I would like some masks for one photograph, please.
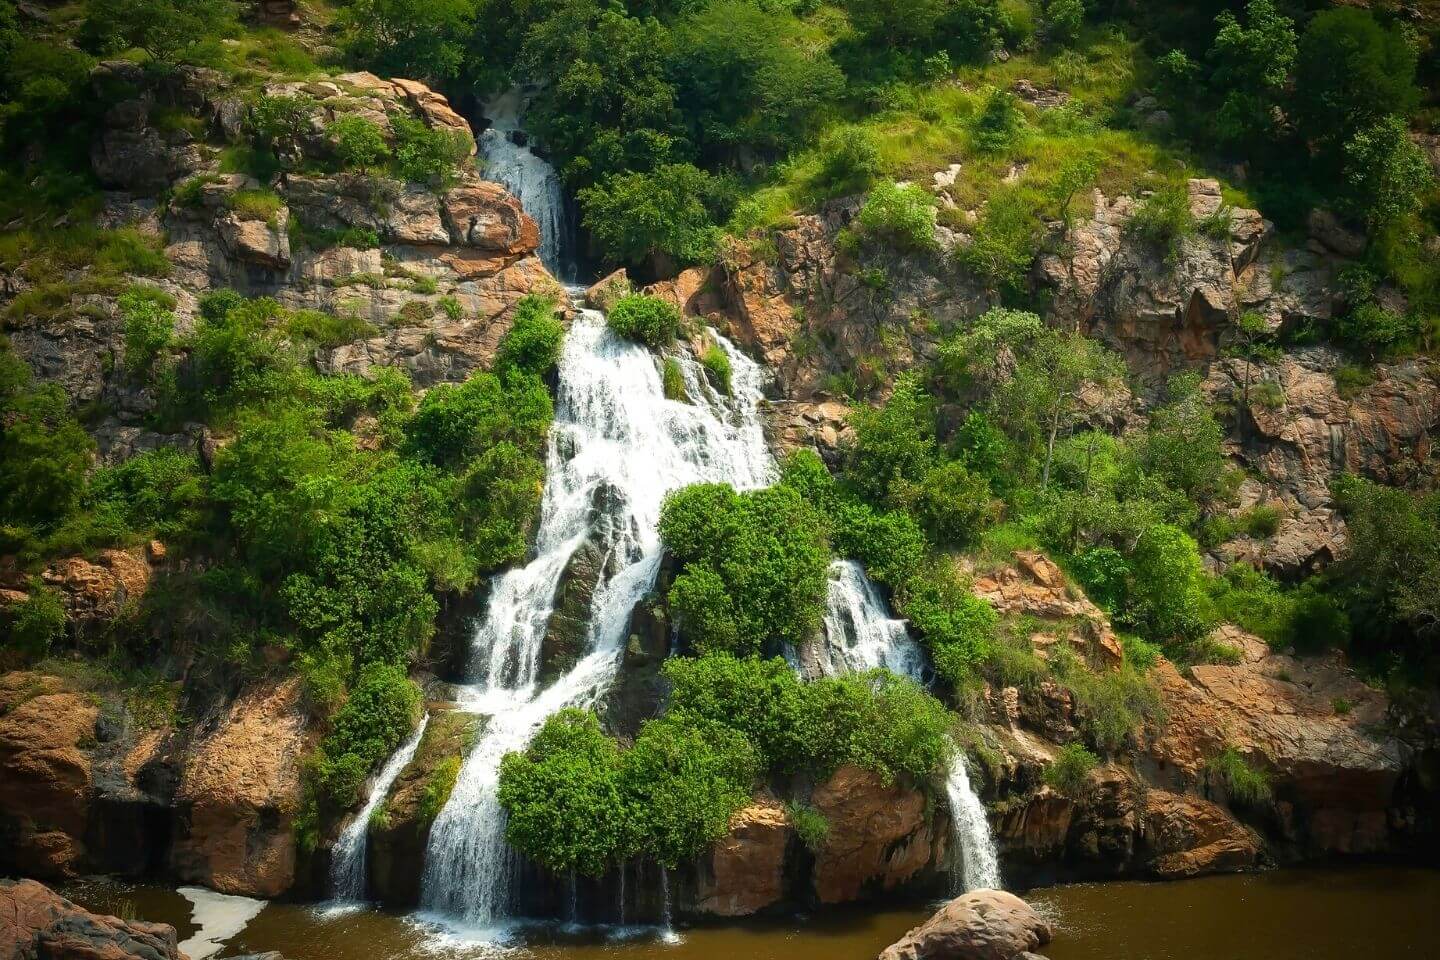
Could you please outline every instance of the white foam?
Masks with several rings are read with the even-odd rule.
[[[192,920],[199,928],[191,937],[179,944],[179,949],[193,960],[202,960],[217,953],[225,943],[243,931],[246,927],[267,905],[266,901],[219,893],[200,887],[179,887],[177,891],[192,904]]]

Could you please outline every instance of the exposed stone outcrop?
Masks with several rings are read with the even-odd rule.
[[[0,957],[4,960],[186,960],[185,954],[178,950],[176,929],[169,925],[92,914],[33,880],[0,880]]]
[[[199,736],[186,756],[177,796],[177,820],[171,865],[176,877],[226,893],[264,897],[282,895],[295,880],[297,852],[293,821],[302,801],[300,761],[316,739],[301,701],[301,680],[295,678],[282,682],[262,681],[238,698],[213,728]]]
[[[979,577],[972,584],[973,593],[990,602],[1001,616],[1025,616],[1062,623],[1064,638],[1075,651],[1098,665],[1117,666],[1124,660],[1123,649],[1105,614],[1078,590],[1070,587],[1062,571],[1044,555],[1033,551],[1017,551],[1014,555],[1016,564]],[[1047,631],[1032,634],[1031,642],[1042,656],[1047,648],[1063,637]]]
[[[736,812],[731,819],[729,833],[713,846],[701,863],[696,906],[697,912],[722,917],[750,916],[780,903],[786,897],[785,874],[786,853],[793,836],[785,808],[771,799],[764,798]]]
[[[814,789],[810,802],[830,825],[825,840],[815,852],[812,879],[814,896],[822,904],[850,902],[904,885],[945,862],[946,840],[943,820],[932,815],[923,792],[900,784],[886,785],[877,774],[847,764]]]
[[[927,921],[881,952],[878,960],[1016,960],[1050,941],[1053,935],[1049,924],[1022,900],[1012,894],[997,890],[980,890],[970,892],[947,903]]]
[[[1251,868],[1259,862],[1263,844],[1254,830],[1243,826],[1226,810],[1205,799],[1153,789],[1146,792],[1142,824],[1143,847],[1149,858],[1149,871],[1158,877],[1169,879]]]
[[[433,818],[448,797],[445,767],[452,775],[475,739],[483,722],[471,714],[436,708],[410,762],[400,773],[371,823],[367,839],[368,890],[375,897],[390,906],[405,908],[419,904],[421,871]]]

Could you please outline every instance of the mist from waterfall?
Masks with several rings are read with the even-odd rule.
[[[503,926],[512,909],[518,859],[504,839],[505,817],[496,795],[500,762],[507,752],[523,749],[545,718],[566,706],[591,706],[615,677],[631,612],[654,584],[663,552],[657,525],[665,493],[696,482],[728,482],[740,490],[767,486],[776,476],[758,412],[763,382],[761,368],[722,337],[712,334],[731,359],[732,389],[728,397],[713,388],[688,350],[676,351],[691,403],[666,399],[656,356],[607,330],[602,314],[584,309],[568,332],[560,362],[555,421],[550,431],[545,488],[532,560],[493,579],[487,614],[472,640],[473,682],[460,692],[460,708],[486,716],[484,731],[463,764],[453,792],[430,833],[422,883],[422,908],[482,929]],[[577,549],[589,542],[604,559],[594,589],[581,660],[547,687],[539,686],[543,643],[564,570]]]

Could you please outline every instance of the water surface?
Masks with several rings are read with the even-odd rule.
[[[1056,924],[1057,938],[1044,952],[1052,960],[1353,960],[1362,956],[1396,960],[1440,957],[1440,870],[1367,866],[1211,877],[1179,882],[1087,884],[1038,889],[1026,896]],[[662,943],[656,930],[601,931],[534,928],[506,950],[478,944],[404,917],[375,910],[332,912],[305,906],[271,903],[225,945],[219,956],[277,950],[290,960],[464,960],[502,955],[513,960],[868,960],[929,914],[926,909],[846,910],[788,919],[682,928],[679,943]],[[68,889],[67,894],[89,909],[175,924],[183,940],[195,932],[188,901],[174,890],[95,881]]]

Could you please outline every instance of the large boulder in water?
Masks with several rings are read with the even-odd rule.
[[[879,960],[1015,960],[1050,941],[1052,934],[1049,924],[1020,898],[1000,890],[981,890],[968,893],[949,902],[924,923],[913,929],[879,955]]]
[[[483,722],[478,716],[451,710],[434,711],[412,759],[398,775],[384,801],[378,806],[369,826],[366,864],[370,896],[390,906],[406,908],[418,905],[428,837],[434,820],[448,799],[459,769]]]
[[[169,960],[186,960],[177,945],[177,931],[171,926],[91,914],[37,882],[30,880],[0,880],[0,958],[7,960]]]

